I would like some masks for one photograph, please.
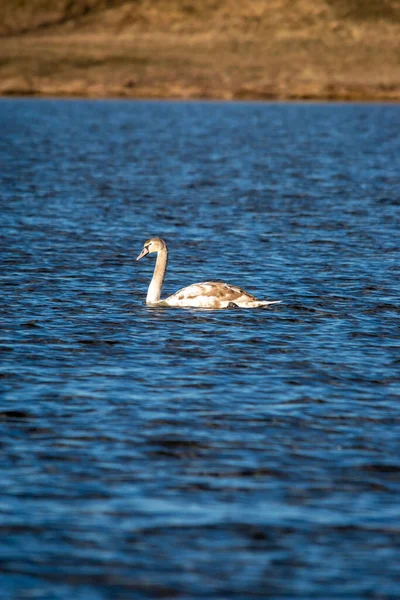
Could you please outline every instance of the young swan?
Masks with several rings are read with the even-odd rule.
[[[167,267],[168,257],[168,251],[165,241],[160,238],[153,238],[145,241],[142,251],[136,260],[138,261],[150,253],[157,253],[157,259],[152,279],[148,289],[146,304],[151,305],[166,305],[176,307],[193,307],[209,309],[221,309],[229,307],[254,308],[267,306],[281,301],[262,301],[238,287],[221,282],[212,282],[196,283],[182,289],[164,300],[160,300],[161,291]]]

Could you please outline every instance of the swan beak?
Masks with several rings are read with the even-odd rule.
[[[136,259],[136,261],[138,261],[148,254],[149,252],[148,248],[144,247],[142,251]]]

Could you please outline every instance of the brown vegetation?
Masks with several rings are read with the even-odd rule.
[[[400,99],[400,0],[236,0],[3,0],[0,4],[0,94],[73,95],[99,97],[115,96],[130,97],[285,99]]]

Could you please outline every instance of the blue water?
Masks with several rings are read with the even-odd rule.
[[[283,599],[397,599],[400,595],[400,345],[399,258],[400,236],[400,107],[395,105],[342,105],[24,100],[0,101],[0,190],[2,265],[0,460],[0,599],[108,600],[169,598],[214,600]],[[272,309],[209,311],[146,307],[144,302],[154,263],[152,256],[135,263],[144,241],[155,234],[166,239],[171,257],[163,294],[198,281],[219,279],[241,286],[260,298],[283,301]]]

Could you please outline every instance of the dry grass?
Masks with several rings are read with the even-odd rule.
[[[396,0],[288,0],[202,0],[131,0],[4,0],[0,6],[1,38],[0,72],[0,93],[59,95],[192,98],[196,97],[227,98],[400,99],[400,3]]]

